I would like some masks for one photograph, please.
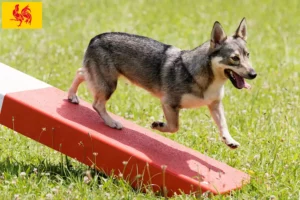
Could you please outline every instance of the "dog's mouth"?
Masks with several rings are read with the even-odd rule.
[[[238,89],[246,88],[247,89],[251,88],[251,85],[250,85],[244,80],[245,79],[233,71],[229,69],[225,69],[224,71],[225,75],[229,78],[233,85]]]

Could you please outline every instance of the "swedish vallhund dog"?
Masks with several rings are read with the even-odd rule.
[[[111,32],[98,35],[91,39],[84,56],[83,67],[78,70],[74,80],[68,93],[68,98],[71,103],[78,104],[79,100],[76,94],[78,87],[81,82],[86,81],[87,85],[94,97],[93,107],[101,117],[106,125],[112,128],[118,129],[122,129],[122,124],[110,117],[106,110],[106,103],[116,89],[119,76],[124,76],[133,83],[145,89],[155,96],[160,98],[166,122],[161,122],[157,121],[153,122],[151,127],[162,132],[176,132],[179,127],[179,110],[182,108],[193,108],[203,106],[208,106],[212,117],[217,125],[223,142],[231,148],[237,148],[240,144],[231,137],[226,122],[223,106],[221,101],[224,94],[224,84],[228,78],[237,89],[250,88],[249,84],[245,82],[244,78],[249,79],[254,79],[257,75],[251,65],[249,58],[249,53],[246,47],[247,33],[246,21],[244,17],[240,23],[235,33],[231,36],[227,36],[219,22],[214,23],[209,41],[192,50],[182,50],[173,46],[162,43],[146,37],[126,33],[116,32]]]

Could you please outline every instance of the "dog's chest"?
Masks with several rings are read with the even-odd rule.
[[[207,89],[203,94],[203,98],[202,98],[196,94],[191,93],[187,94],[184,94],[181,99],[180,106],[183,108],[195,108],[208,105],[212,103],[213,101],[220,100],[223,98],[224,92],[224,83],[222,82],[213,82]]]

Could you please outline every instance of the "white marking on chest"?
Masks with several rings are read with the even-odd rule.
[[[180,104],[182,108],[195,108],[203,106],[208,104],[210,102],[208,102],[202,98],[201,98],[198,96],[191,94],[184,94],[181,99],[181,103]]]
[[[220,100],[223,98],[224,92],[224,81],[214,81],[207,89],[204,93],[204,97],[202,98],[191,93],[189,94],[184,94],[181,99],[181,103],[180,104],[182,108],[195,108],[208,105],[212,103],[213,101]]]
[[[215,80],[208,88],[204,93],[204,99],[209,100],[212,102],[213,101],[217,100],[221,100],[223,98],[224,94],[224,88],[225,80]]]

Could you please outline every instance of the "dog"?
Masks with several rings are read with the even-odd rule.
[[[112,128],[118,129],[122,129],[122,124],[112,119],[106,110],[106,103],[117,88],[118,77],[123,76],[128,79],[132,83],[145,89],[160,99],[166,122],[156,121],[152,123],[151,128],[164,132],[169,132],[173,133],[179,130],[179,110],[183,108],[194,108],[208,105],[211,115],[218,127],[222,141],[228,146],[233,149],[240,145],[229,133],[221,100],[224,94],[224,84],[228,78],[237,89],[250,88],[249,84],[245,82],[245,79],[254,79],[257,75],[255,71],[252,67],[249,58],[249,53],[246,47],[247,33],[246,21],[243,17],[234,35],[227,37],[220,23],[216,21],[213,26],[210,40],[191,50],[182,50],[173,46],[162,43],[150,38],[126,33],[116,32],[103,33],[91,39],[85,53],[82,68],[78,69],[76,75],[68,92],[68,99],[71,103],[78,104],[79,100],[76,94],[79,84],[85,81],[94,98],[93,107],[103,120],[105,124]]]

